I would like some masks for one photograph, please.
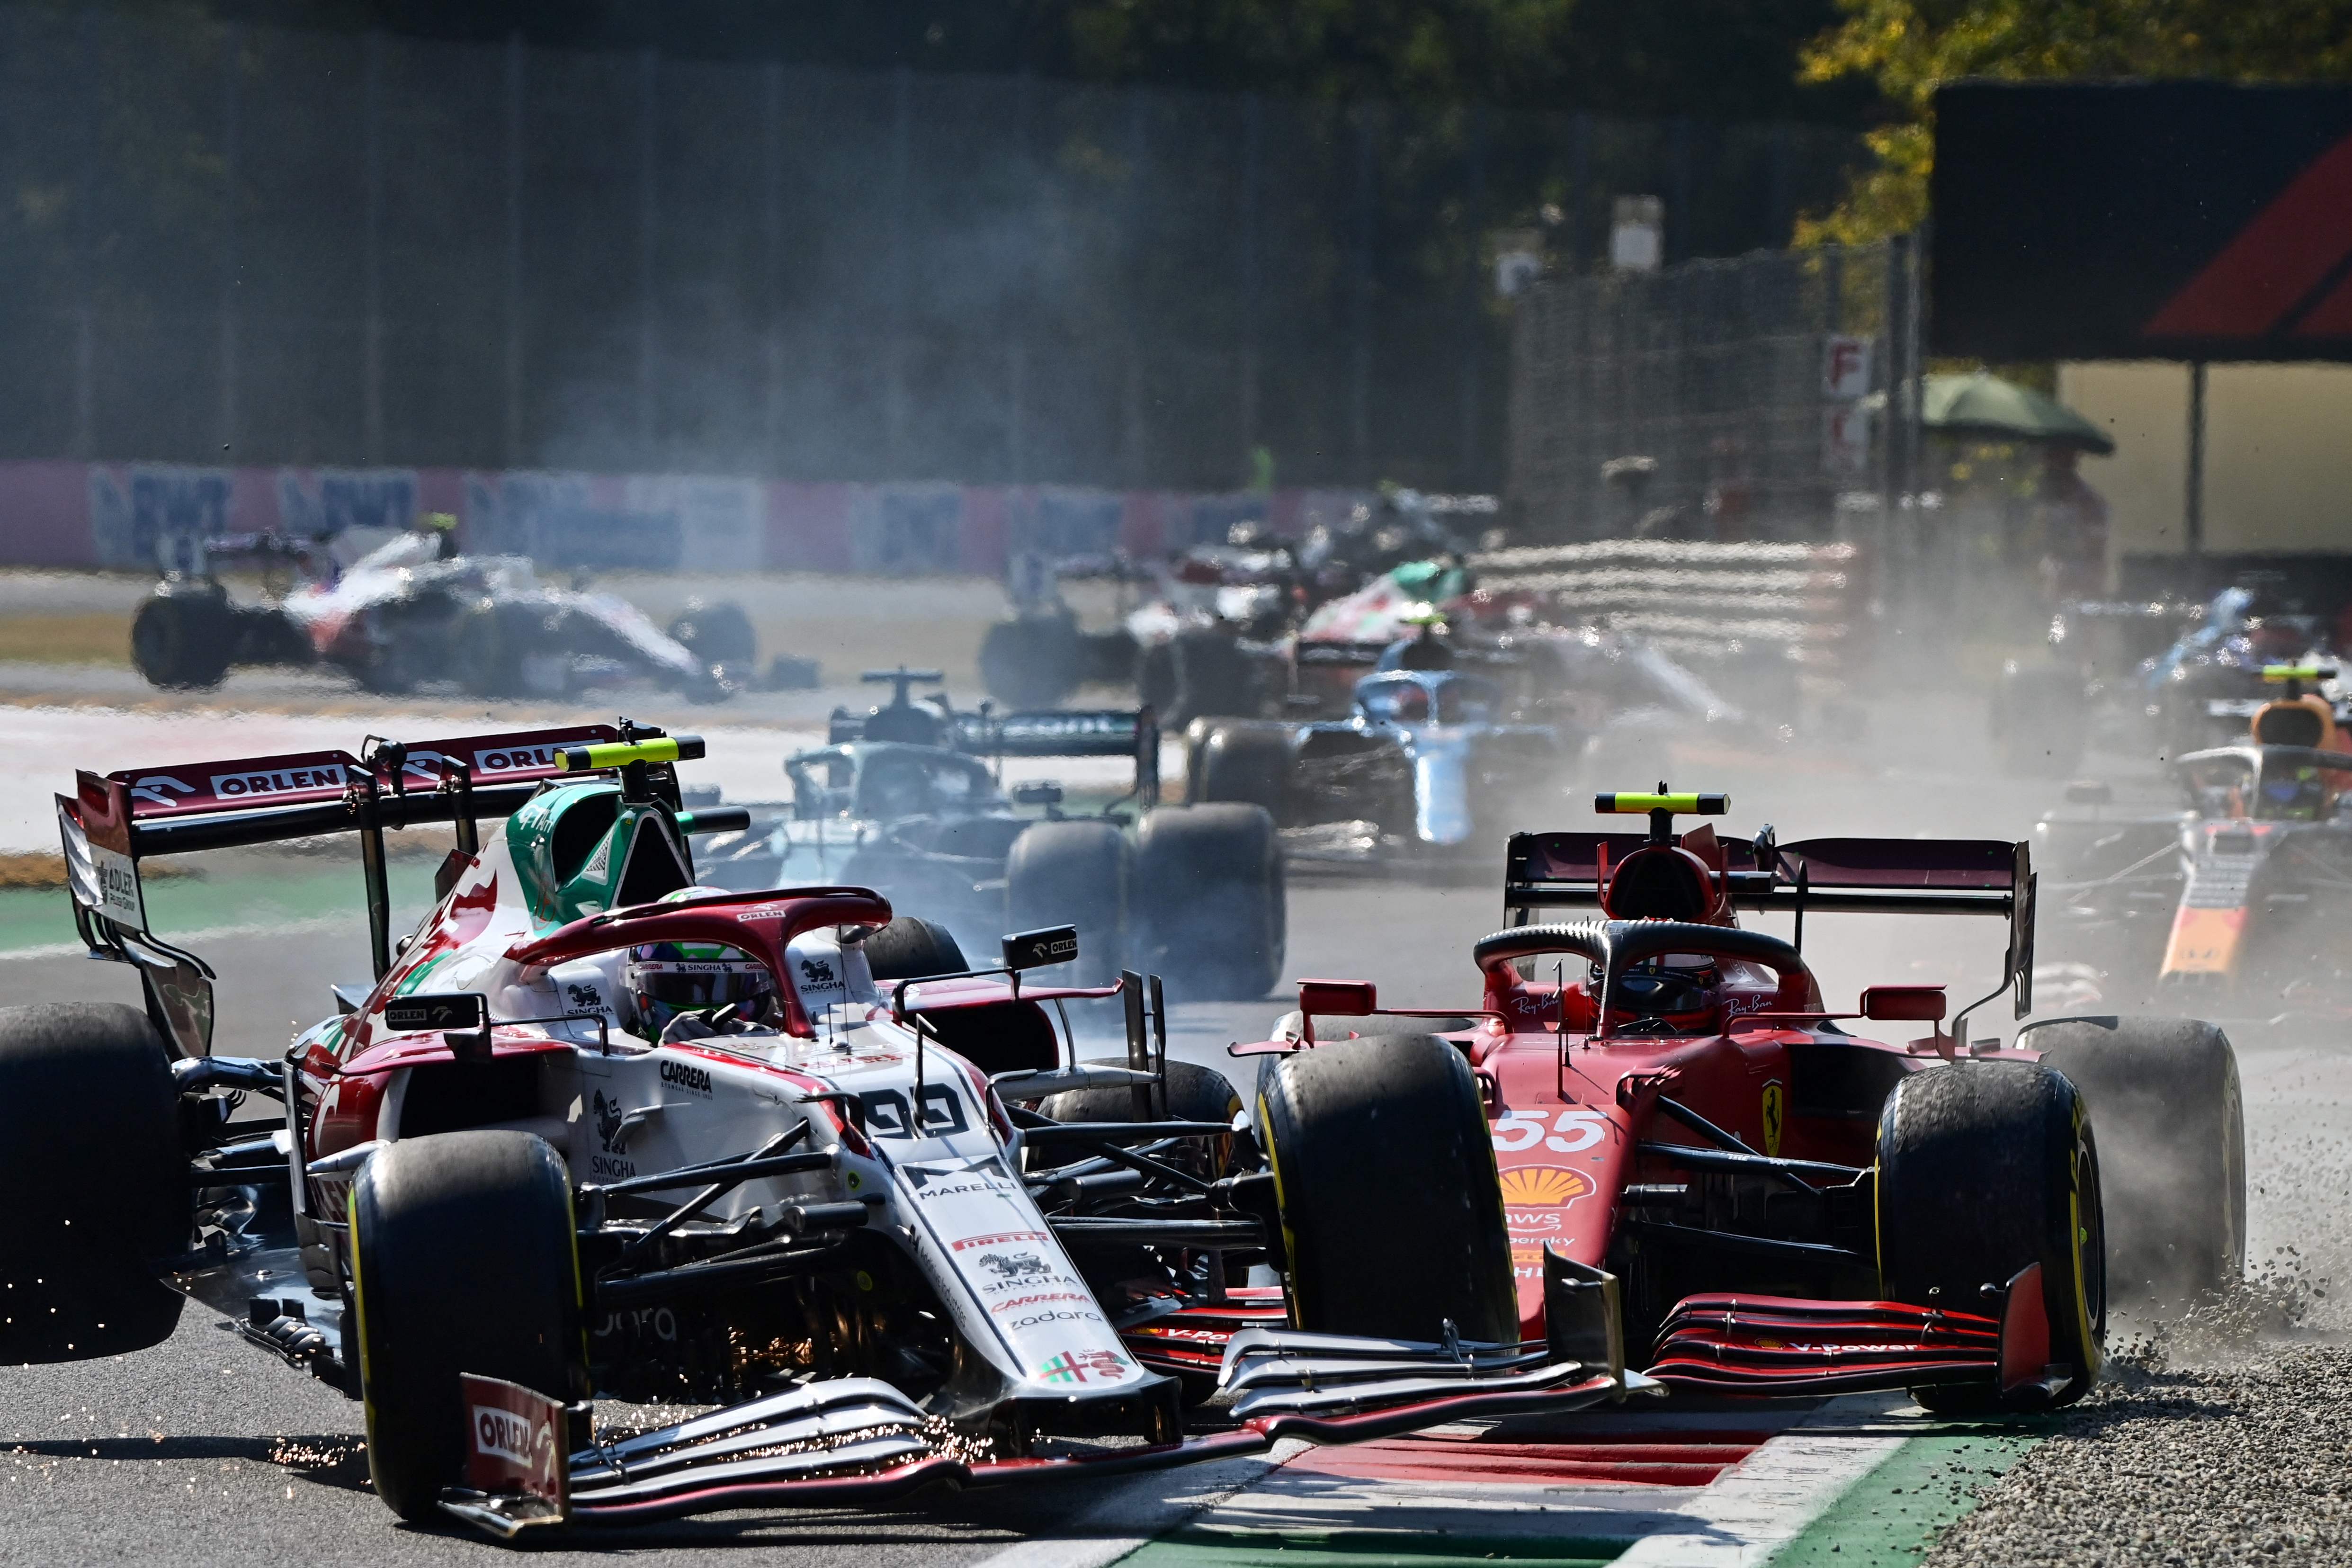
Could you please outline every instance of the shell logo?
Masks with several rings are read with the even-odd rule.
[[[1573,1170],[1552,1166],[1518,1166],[1500,1172],[1501,1193],[1507,1208],[1559,1207],[1592,1192],[1594,1187],[1588,1177]]]

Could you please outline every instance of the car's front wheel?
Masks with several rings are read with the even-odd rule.
[[[412,1522],[432,1518],[443,1489],[461,1484],[465,1466],[465,1423],[459,1378],[467,1373],[515,1383],[567,1404],[589,1394],[574,1225],[566,1166],[553,1147],[534,1134],[508,1131],[470,1131],[396,1141],[368,1159],[352,1188],[349,1209],[354,1256],[352,1288],[371,1477],[383,1501]]]

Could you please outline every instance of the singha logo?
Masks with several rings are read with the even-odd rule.
[[[804,983],[810,986],[828,988],[837,985],[838,982],[834,967],[827,961],[803,958],[799,962]]]
[[[571,1007],[582,1010],[601,1010],[604,1005],[600,991],[593,985],[572,983],[567,984],[566,989]]]
[[[625,1112],[616,1101],[608,1100],[603,1091],[599,1090],[593,1094],[593,1109],[601,1142],[608,1152],[617,1152],[615,1141],[622,1130]]]
[[[1049,1270],[1046,1259],[1034,1255],[1018,1255],[1012,1257],[992,1253],[982,1255],[976,1260],[979,1264],[1003,1279],[1011,1279],[1048,1274]]]

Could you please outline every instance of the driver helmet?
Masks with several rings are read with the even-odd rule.
[[[740,949],[719,943],[656,942],[631,947],[625,972],[626,989],[635,1006],[638,1028],[649,1037],[658,1037],[673,1020],[684,1014],[707,1014],[733,1004],[737,1018],[749,1024],[767,1021],[775,1010],[775,981],[764,963]],[[689,887],[667,895],[660,902],[675,902],[721,891],[705,887]]]
[[[708,1014],[732,1004],[738,1018],[748,1023],[765,1022],[774,1008],[775,984],[767,966],[739,949],[714,943],[645,943],[630,949],[625,983],[642,1031],[656,1037],[682,1014]]]
[[[1639,1018],[1654,1017],[1675,1018],[1705,1014],[1714,1005],[1716,989],[1721,982],[1720,967],[1713,958],[1703,954],[1673,953],[1628,965],[1618,977],[1609,999],[1612,1011]],[[1595,973],[1592,983],[1597,996],[1600,976]]]

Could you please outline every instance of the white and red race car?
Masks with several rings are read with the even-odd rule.
[[[1492,1162],[1477,1087],[1466,1066],[1409,1102],[1305,1107],[1259,1145],[1221,1076],[1167,1058],[1156,981],[1084,989],[1024,986],[1024,971],[1072,958],[1071,928],[1013,934],[1000,967],[953,973],[942,933],[856,887],[719,892],[695,886],[690,837],[741,826],[740,812],[681,810],[675,770],[701,742],[622,723],[93,774],[58,801],[79,925],[93,954],[136,967],[147,1008],[68,1002],[0,1011],[0,1097],[45,1110],[0,1147],[0,1180],[45,1196],[0,1218],[0,1362],[56,1362],[133,1352],[169,1336],[187,1297],[232,1318],[247,1340],[363,1402],[375,1489],[404,1518],[453,1514],[496,1533],[751,1506],[874,1501],[944,1479],[971,1485],[1157,1466],[1264,1448],[1284,1436],[1344,1442],[1474,1415],[1575,1408],[1646,1386],[1608,1352],[1612,1281],[1561,1257],[1548,1261],[1549,1334],[1531,1344],[1445,1236],[1408,1263],[1437,1282],[1393,1303],[1333,1289],[1323,1271],[1388,1222],[1328,1205],[1405,1142],[1430,1160]],[[292,1043],[215,1051],[209,969],[145,929],[141,858],[348,832],[359,839],[376,973]],[[395,942],[383,868],[386,828],[454,824],[433,910]],[[1125,1060],[1082,1065],[1053,1019],[1063,998],[1115,996],[1128,1006]],[[636,1431],[603,1401],[708,1405],[713,1413]],[[1230,1282],[1258,1262],[1280,1271],[1280,1290]],[[1284,1205],[1302,1182],[1322,1194],[1313,1215]]]

